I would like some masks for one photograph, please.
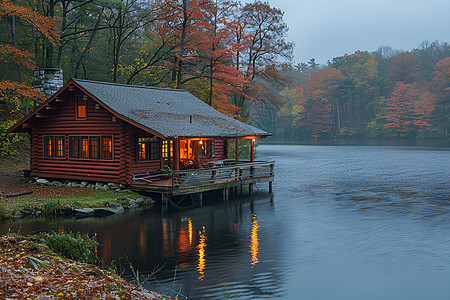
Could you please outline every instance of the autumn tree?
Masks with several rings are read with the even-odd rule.
[[[15,37],[15,23],[17,18],[31,25],[33,29],[43,35],[52,45],[57,45],[59,38],[54,19],[44,17],[26,7],[17,5],[8,0],[1,0],[0,11],[0,15],[12,22],[11,32],[12,40],[6,40],[0,44],[0,58],[4,63],[13,64],[17,67],[17,75],[18,81],[12,81],[6,76],[1,79],[0,84],[0,98],[3,104],[7,106],[13,102],[17,103],[17,98],[28,99],[37,98],[44,99],[44,95],[23,83],[22,69],[28,70],[36,68],[33,55],[27,51],[19,49]],[[13,112],[18,112],[17,106],[16,109],[12,109],[10,112],[6,111],[6,115],[2,116],[9,120],[17,118]],[[7,113],[11,113],[9,117]]]
[[[431,88],[433,92],[436,96],[436,104],[437,108],[436,110],[435,117],[436,121],[441,122],[442,126],[443,135],[447,138],[450,134],[450,80],[450,57],[446,57],[438,62],[435,67],[434,75],[433,79],[431,83]]]
[[[394,83],[398,82],[409,83],[418,82],[421,78],[419,63],[417,56],[410,52],[403,52],[393,57],[391,60],[388,73],[387,72],[387,77],[391,79]]]

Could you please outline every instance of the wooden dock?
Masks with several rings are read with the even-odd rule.
[[[269,182],[269,190],[271,193],[272,184],[274,177],[274,162],[253,161],[255,162],[247,162],[230,165],[210,167],[211,168],[183,170],[176,171],[167,179],[157,180],[150,182],[143,180],[135,180],[131,187],[137,189],[163,194],[163,196],[173,196],[200,193],[215,190],[225,189],[245,185],[249,185],[251,191],[255,183]]]

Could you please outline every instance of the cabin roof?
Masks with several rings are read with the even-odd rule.
[[[166,138],[181,137],[233,137],[252,136],[265,137],[271,134],[262,130],[229,117],[219,112],[201,100],[184,90],[159,88],[129,85],[74,79],[72,80],[111,109],[119,114],[161,134]]]

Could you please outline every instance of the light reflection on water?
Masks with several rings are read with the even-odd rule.
[[[105,262],[122,261],[125,255],[140,274],[148,274],[158,267],[163,267],[154,280],[147,281],[146,287],[170,295],[169,288],[194,299],[220,299],[225,298],[260,299],[448,299],[450,288],[448,281],[450,277],[450,174],[450,152],[448,148],[336,146],[287,146],[263,145],[258,148],[258,160],[276,160],[274,195],[269,195],[267,184],[259,184],[254,197],[243,197],[224,203],[219,202],[186,211],[174,211],[162,214],[159,209],[141,210],[103,219],[55,219],[50,221],[42,219],[7,222],[0,226],[0,234],[10,230],[22,233],[47,230],[96,233],[102,245],[99,250]],[[124,270],[127,278],[132,279],[129,270]],[[121,265],[126,269],[126,262]]]

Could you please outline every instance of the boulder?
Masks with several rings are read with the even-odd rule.
[[[93,215],[95,214],[94,209],[90,208],[82,208],[80,209],[76,209],[74,210],[76,217],[80,218],[85,217],[95,216]]]
[[[110,190],[110,187],[109,186],[105,184],[106,185],[104,185],[98,188],[101,189],[106,190]]]
[[[20,219],[26,216],[26,214],[25,214],[20,211],[16,211],[13,215],[14,218],[16,219]]]
[[[80,184],[81,187],[87,187],[88,183],[87,181],[82,181]]]
[[[128,209],[132,209],[139,208],[139,205],[137,203],[133,203],[129,205],[128,208]]]
[[[119,188],[119,184],[113,183],[107,183],[108,186],[112,189]]]
[[[48,180],[41,178],[40,178],[36,180],[36,183],[46,185],[50,183]]]

